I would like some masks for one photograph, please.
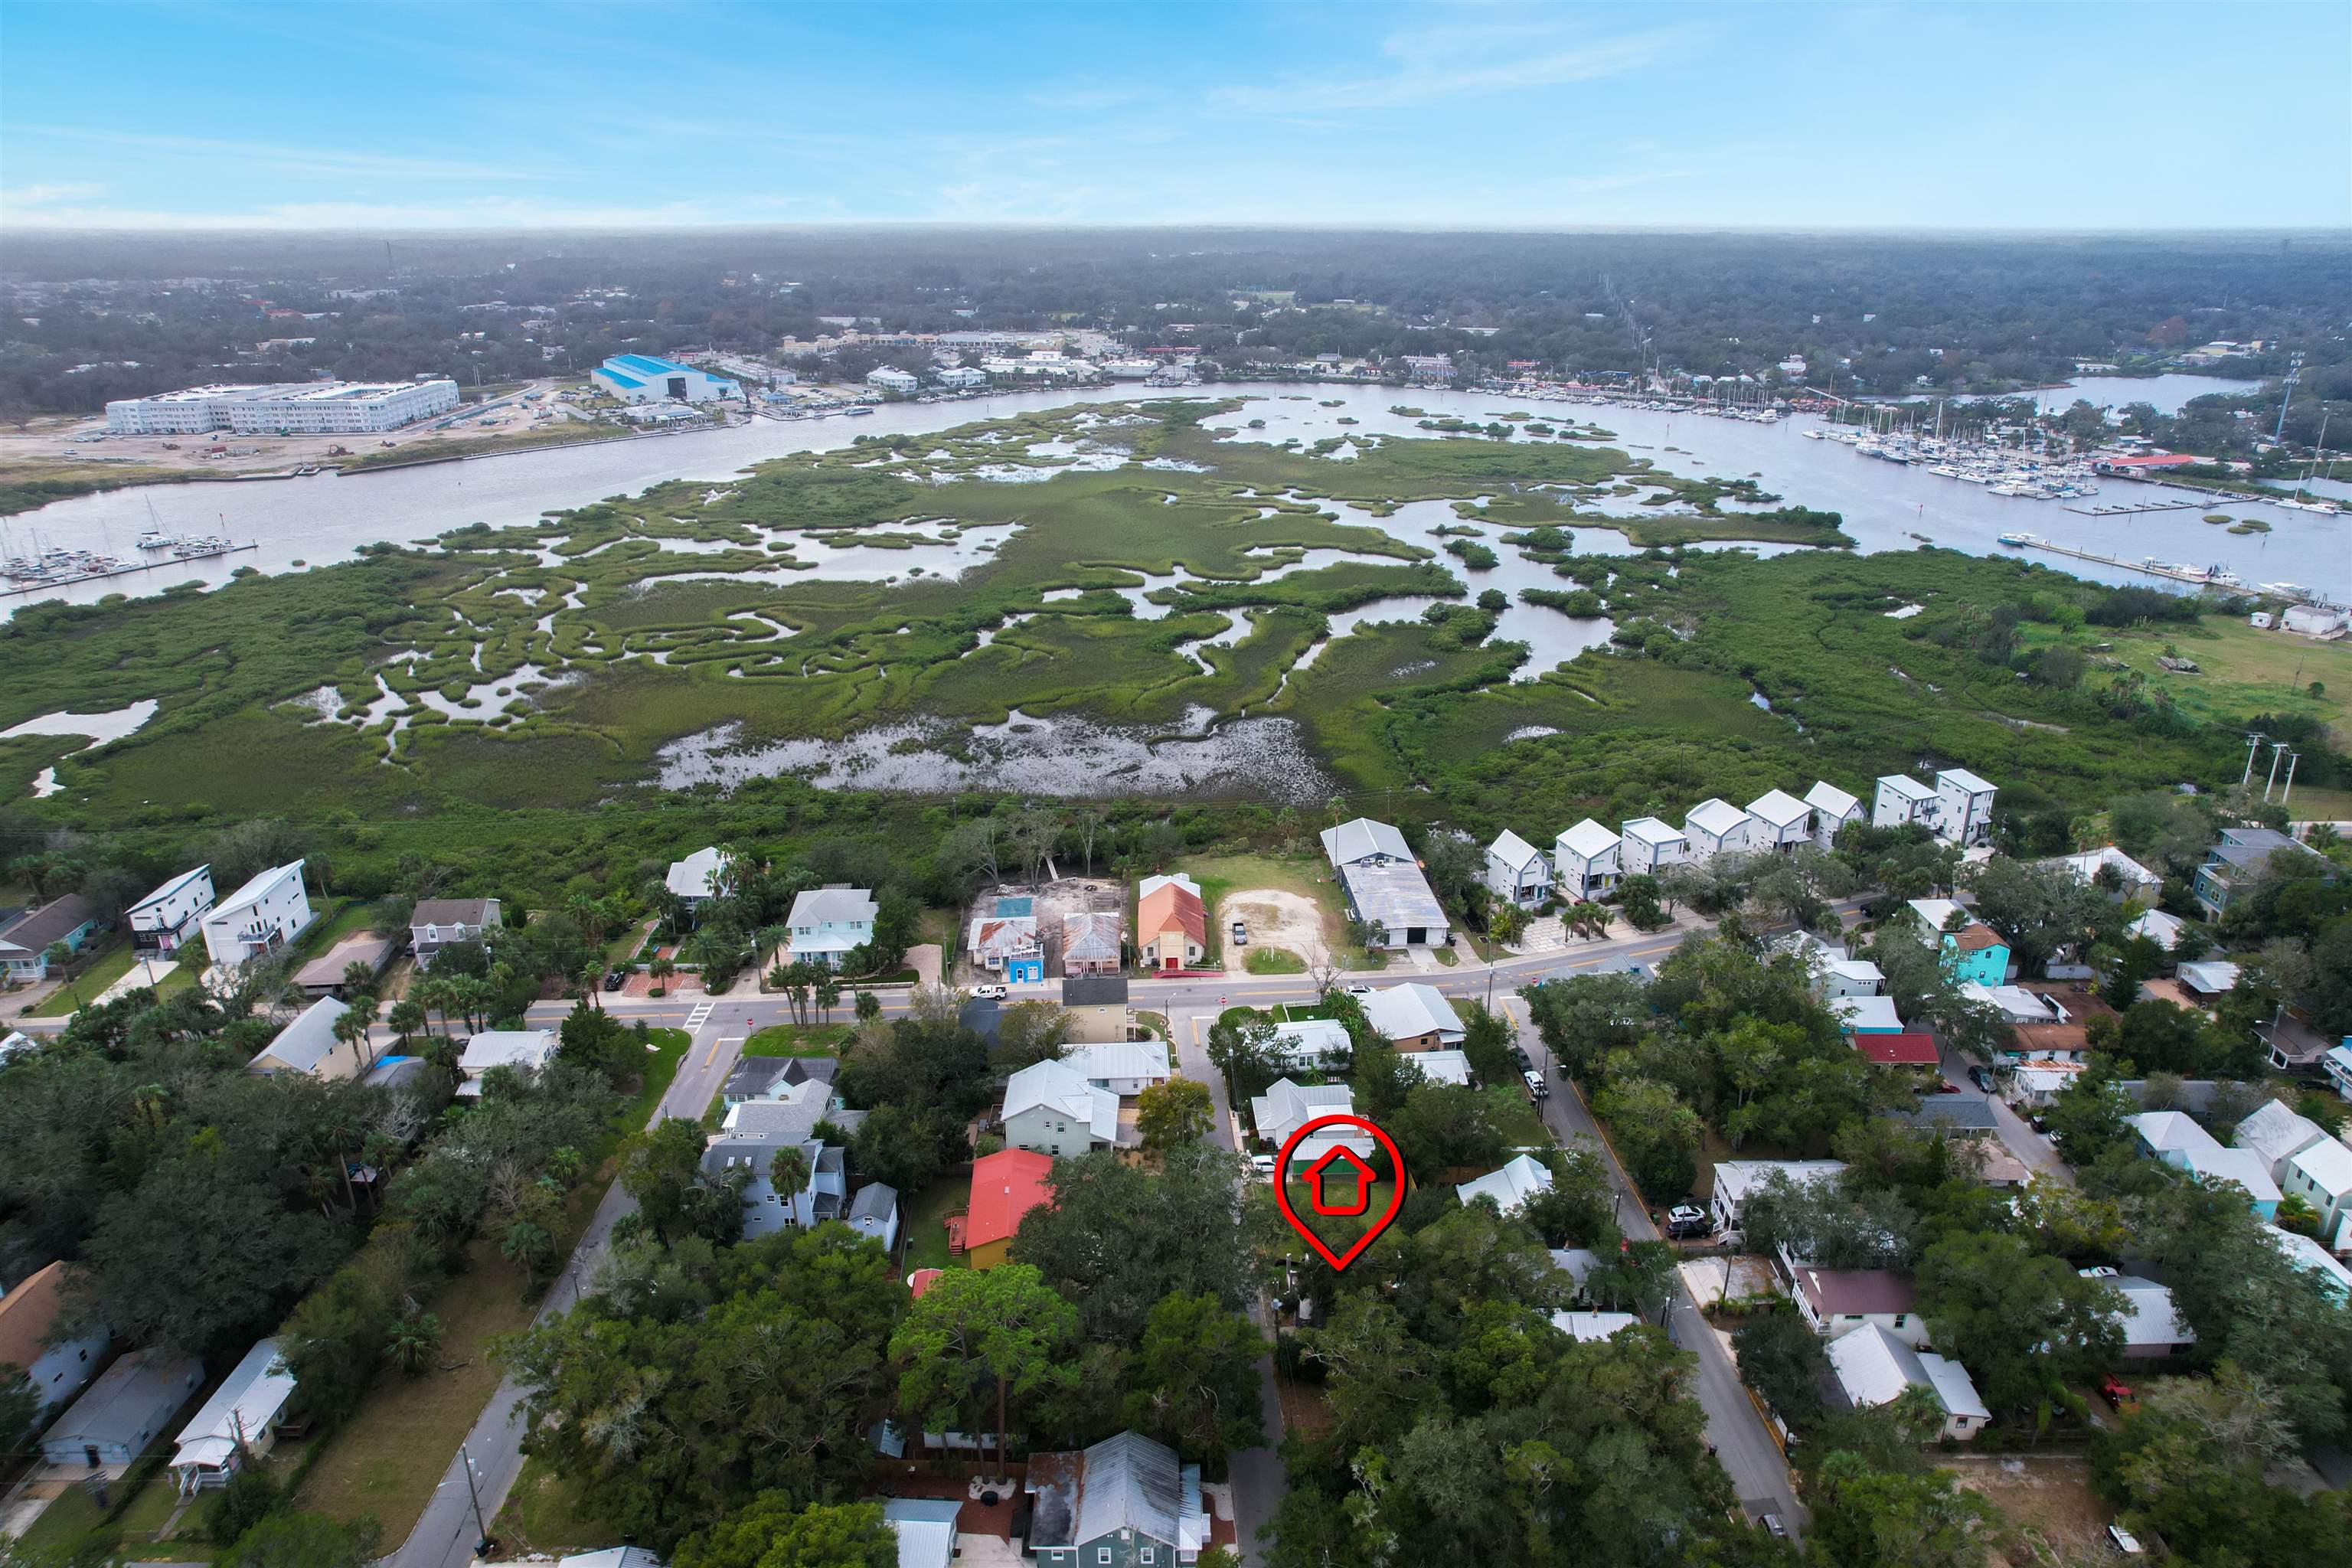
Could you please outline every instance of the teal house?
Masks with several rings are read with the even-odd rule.
[[[1962,921],[1963,907],[1948,899],[1910,900],[1909,907],[1919,924],[1923,940],[1938,945],[1944,969],[1959,985],[1973,983],[1995,988],[2006,983],[2011,955],[2004,941],[1993,930],[1979,921]]]

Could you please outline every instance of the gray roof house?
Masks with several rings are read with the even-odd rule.
[[[1915,1108],[1885,1111],[1886,1118],[1923,1130],[1941,1128],[1948,1137],[1982,1137],[1997,1131],[1997,1122],[1988,1098],[1982,1095],[1953,1094],[1919,1095]]]
[[[66,895],[11,921],[0,920],[0,971],[12,980],[27,983],[47,977],[47,950],[58,942],[78,952],[98,927],[90,903],[79,893]]]
[[[809,1226],[841,1215],[846,1188],[842,1151],[819,1142],[813,1134],[818,1122],[827,1118],[828,1096],[805,1089],[796,1099],[749,1100],[735,1105],[707,1143],[701,1169],[710,1178],[722,1179],[738,1173],[743,1176],[744,1233],[747,1237],[768,1234],[789,1226]],[[801,1149],[811,1169],[808,1185],[787,1204],[775,1190],[771,1173],[774,1154],[787,1147]]]
[[[1392,826],[1361,817],[1324,831],[1318,836],[1328,860],[1336,868],[1385,859],[1412,862],[1414,858],[1401,831]]]
[[[843,1216],[849,1228],[878,1240],[887,1250],[895,1245],[898,1227],[898,1192],[893,1186],[877,1182],[869,1182],[856,1192]]]
[[[744,1057],[721,1086],[721,1102],[730,1107],[747,1100],[779,1099],[803,1083],[834,1084],[841,1066],[838,1058]]]
[[[101,1374],[43,1435],[43,1458],[50,1464],[92,1468],[131,1464],[203,1382],[202,1363],[194,1358],[173,1359],[152,1348],[126,1354]]]
[[[1180,1466],[1173,1449],[1134,1432],[1123,1432],[1081,1451],[1032,1454],[1024,1487],[1033,1499],[1027,1549],[1042,1568],[1093,1568],[1107,1563],[1120,1568],[1143,1568],[1194,1563],[1209,1534],[1209,1517],[1202,1503],[1198,1466]]]
[[[266,1077],[283,1072],[303,1073],[324,1079],[338,1080],[358,1077],[370,1065],[365,1058],[366,1047],[345,1044],[335,1037],[336,1024],[349,1009],[343,1002],[331,996],[315,1002],[286,1026],[248,1064],[247,1072]]]
[[[898,1541],[898,1568],[949,1568],[956,1553],[957,1521],[961,1504],[958,1499],[883,1499],[883,1519]]]
[[[424,900],[415,906],[410,921],[411,936],[418,968],[428,968],[442,947],[480,938],[487,930],[501,925],[499,900],[490,899]]]

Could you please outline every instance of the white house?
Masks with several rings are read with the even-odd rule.
[[[1444,946],[1450,939],[1448,919],[1399,830],[1391,825],[1360,817],[1320,834],[1323,849],[1337,871],[1350,916],[1375,928],[1374,944],[1390,950],[1422,945]]]
[[[1560,891],[1572,899],[1589,899],[1614,888],[1622,877],[1621,837],[1589,816],[1556,837],[1553,853],[1554,870]]]
[[[869,1182],[856,1192],[844,1215],[844,1220],[852,1229],[878,1241],[886,1250],[894,1247],[899,1226],[898,1194],[895,1188],[878,1182]]]
[[[714,1179],[740,1182],[746,1237],[771,1234],[790,1226],[804,1227],[841,1216],[846,1194],[845,1152],[814,1138],[815,1126],[830,1113],[828,1097],[806,1084],[791,1099],[745,1101],[729,1109],[719,1131],[709,1138],[701,1163],[704,1173]],[[786,1147],[800,1150],[806,1166],[806,1184],[788,1200],[777,1190],[773,1179],[774,1156]]]
[[[137,952],[168,957],[198,932],[203,916],[214,907],[215,894],[208,866],[199,866],[167,881],[124,911]]]
[[[1621,863],[1625,875],[1654,875],[1691,858],[1691,843],[1684,833],[1656,817],[1642,817],[1624,822],[1622,830]]]
[[[495,1067],[539,1069],[554,1058],[559,1040],[554,1029],[482,1031],[470,1037],[459,1060],[462,1080],[455,1092],[461,1098],[480,1098],[483,1076]]]
[[[2282,1191],[2271,1176],[2267,1163],[2258,1153],[2245,1149],[2224,1148],[2185,1112],[2167,1110],[2139,1113],[2128,1118],[2142,1151],[2168,1165],[2210,1183],[2234,1183],[2243,1189],[2256,1215],[2266,1222],[2273,1219]]]
[[[1554,1187],[1554,1176],[1549,1168],[1525,1152],[1519,1154],[1497,1170],[1456,1186],[1457,1196],[1465,1205],[1482,1196],[1492,1200],[1505,1215],[1517,1214],[1533,1196]]]
[[[837,884],[797,894],[787,919],[792,957],[838,968],[848,951],[871,944],[878,906],[868,890]]]
[[[1803,799],[1813,812],[1813,833],[1817,847],[1824,850],[1832,848],[1837,833],[1849,824],[1863,819],[1862,805],[1857,797],[1823,781],[1817,781]]]
[[[1359,998],[1366,1019],[1375,1030],[1405,1052],[1458,1047],[1465,1037],[1465,1026],[1446,998],[1429,984],[1414,982],[1383,987]]]
[[[2045,863],[2066,870],[2077,880],[2087,885],[2095,882],[2103,869],[2112,868],[2120,881],[2118,897],[2152,897],[2161,886],[2162,878],[2110,844],[2095,850],[2062,857]]]
[[[1916,1310],[1914,1283],[1908,1275],[1886,1269],[1830,1269],[1790,1258],[1783,1249],[1780,1259],[1791,1282],[1795,1305],[1820,1337],[1833,1342],[1865,1328],[1876,1328],[1916,1350],[1928,1344],[1928,1326]]]
[[[887,393],[901,395],[912,395],[919,392],[921,384],[919,376],[893,366],[884,365],[870,372],[865,379],[867,385]]]
[[[1741,853],[1756,847],[1759,825],[1746,812],[1719,798],[1710,797],[1692,808],[1686,815],[1684,826],[1693,859],[1703,860],[1723,853]]]
[[[1912,1346],[1874,1324],[1832,1340],[1826,1353],[1848,1407],[1859,1410],[1890,1403],[1910,1386],[1927,1388],[1944,1413],[1942,1436],[1960,1441],[1971,1438],[1991,1416],[1965,1368],[1958,1362]]]
[[[202,917],[202,929],[209,955],[215,963],[230,969],[286,945],[312,923],[312,914],[303,882],[304,861],[299,860],[256,874]]]
[[[285,1026],[248,1063],[247,1072],[264,1077],[285,1073],[302,1073],[326,1080],[343,1080],[358,1077],[373,1064],[367,1041],[347,1043],[336,1037],[336,1026],[350,1008],[339,999],[331,996],[316,1001]]]
[[[1883,775],[1877,780],[1872,816],[1872,826],[1882,828],[1896,827],[1915,823],[1933,828],[1937,823],[1937,791],[1906,775]]]
[[[931,373],[935,384],[943,389],[955,390],[971,390],[985,387],[991,383],[986,372],[977,367],[957,366],[942,366]]]
[[[2316,1144],[2334,1141],[2325,1130],[2273,1098],[2243,1119],[2236,1129],[2231,1141],[2232,1147],[2252,1152],[2264,1161],[2274,1181],[2284,1184],[2289,1160]]]
[[[1938,837],[1962,847],[1982,846],[1990,840],[1995,786],[1966,769],[1953,768],[1939,771],[1936,776],[1937,813],[1936,830]]]
[[[2132,937],[2145,937],[2167,953],[2174,951],[2187,924],[2183,920],[2159,910],[2150,909],[2130,922],[2126,930]]]
[[[1319,837],[1327,857],[1335,868],[1353,865],[1395,861],[1412,862],[1414,858],[1400,830],[1391,825],[1360,817],[1320,833]]]
[[[1883,972],[1871,961],[1849,957],[1842,945],[1834,944],[1812,933],[1800,931],[1775,944],[1779,951],[1795,955],[1807,968],[1816,997],[1827,1001],[1848,997],[1877,995],[1884,980]]]
[[[2352,1151],[2331,1138],[2304,1148],[2286,1159],[2284,1174],[2277,1183],[2283,1194],[2297,1196],[2320,1214],[2318,1236],[2331,1248],[2344,1246],[2344,1221],[2352,1211]]]
[[[1081,1073],[1061,1061],[1050,1059],[1034,1063],[1013,1074],[1005,1088],[1003,1116],[1005,1146],[1061,1157],[1086,1153],[1089,1149],[1114,1145],[1118,1134],[1118,1096],[1091,1083]]]
[[[1812,838],[1812,807],[1776,787],[1748,805],[1747,815],[1754,825],[1750,831],[1750,848],[1784,853],[1811,845]]]
[[[724,852],[716,847],[708,847],[669,865],[664,885],[692,916],[697,915],[703,901],[718,895],[723,889],[730,861]]]
[[[1709,1204],[1719,1232],[1738,1229],[1741,1204],[1777,1173],[1801,1186],[1836,1177],[1846,1169],[1844,1163],[1833,1160],[1802,1160],[1799,1161],[1734,1161],[1718,1163],[1715,1168],[1714,1192]]]
[[[1551,894],[1551,870],[1540,851],[1507,828],[1486,848],[1485,881],[1496,896],[1526,909],[1543,903]]]
[[[176,1436],[176,1449],[170,1465],[181,1497],[193,1497],[202,1490],[224,1486],[247,1458],[264,1458],[274,1448],[276,1419],[298,1385],[276,1340],[265,1339],[255,1344]]]
[[[2320,1058],[2320,1065],[2342,1099],[2352,1101],[2352,1044],[2330,1047]]]
[[[1274,1024],[1271,1048],[1282,1065],[1291,1071],[1318,1070],[1348,1060],[1352,1051],[1352,1038],[1342,1025],[1330,1019],[1301,1019]]]
[[[1417,1068],[1425,1081],[1433,1084],[1466,1087],[1471,1084],[1472,1073],[1466,1054],[1459,1049],[1443,1049],[1421,1052],[1414,1055],[1412,1065]]]
[[[1873,994],[1850,994],[1831,999],[1828,1003],[1829,1010],[1837,1017],[1841,1029],[1848,1034],[1861,1035],[1902,1033],[1903,1025],[1894,998]]]
[[[2105,1280],[2122,1295],[2124,1305],[2120,1319],[2126,1357],[2138,1358],[2162,1357],[2176,1353],[2196,1342],[2195,1332],[2179,1315],[2171,1291],[2165,1286],[2139,1276],[2121,1275]]]
[[[1122,1098],[1134,1098],[1152,1085],[1167,1081],[1172,1075],[1167,1044],[1154,1037],[1138,1041],[1082,1043],[1068,1047],[1060,1062],[1092,1084]]]
[[[203,1381],[203,1363],[197,1358],[173,1359],[155,1346],[121,1356],[89,1385],[41,1436],[42,1456],[50,1464],[95,1469],[101,1466],[126,1466],[132,1463]]]
[[[103,1356],[111,1336],[102,1328],[91,1328],[76,1336],[50,1342],[51,1332],[63,1313],[67,1268],[62,1262],[51,1262],[0,1295],[0,1363],[16,1367],[35,1394],[34,1418],[40,1421],[71,1399],[86,1385]]]
[[[1278,1148],[1305,1125],[1327,1115],[1353,1113],[1352,1090],[1345,1084],[1303,1086],[1286,1077],[1270,1085],[1265,1094],[1251,1100],[1252,1122],[1259,1138]],[[1377,1145],[1369,1134],[1354,1128],[1328,1128],[1304,1139],[1292,1155],[1291,1171],[1300,1175],[1331,1148],[1345,1146],[1360,1158],[1370,1161]]]

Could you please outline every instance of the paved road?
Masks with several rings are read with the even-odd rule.
[[[1998,1135],[2009,1152],[2023,1163],[2032,1174],[2071,1186],[2074,1182],[2074,1173],[2046,1137],[2037,1132],[2006,1101],[1988,1095]],[[1943,1046],[1940,1068],[1944,1079],[1969,1095],[1984,1093],[1967,1077],[1970,1064],[1948,1046]]]
[[[466,1568],[474,1561],[477,1525],[465,1468],[469,1451],[483,1519],[494,1518],[521,1468],[520,1387],[503,1379],[441,1480],[409,1538],[385,1561],[390,1568]],[[742,1005],[722,1000],[694,1033],[671,1086],[647,1124],[670,1117],[699,1118],[733,1067],[754,1014]],[[635,1206],[615,1182],[606,1192],[571,1259],[540,1311],[540,1321],[569,1310],[583,1287],[593,1284],[614,1224]],[[676,1018],[652,1021],[684,1023],[691,1009],[677,1007]]]
[[[1736,1365],[1678,1280],[1665,1315],[1665,1328],[1675,1342],[1696,1354],[1698,1367],[1693,1389],[1706,1416],[1706,1436],[1750,1515],[1778,1512],[1794,1532],[1801,1531],[1806,1516],[1795,1498],[1786,1460],[1738,1376]],[[1634,1198],[1633,1185],[1600,1132],[1576,1086],[1556,1072],[1556,1062],[1529,1026],[1515,995],[1510,1012],[1519,1027],[1520,1042],[1548,1080],[1559,1086],[1544,1104],[1544,1120],[1564,1147],[1588,1147],[1601,1158],[1617,1193],[1616,1212],[1621,1229],[1631,1240],[1659,1240],[1657,1225]]]

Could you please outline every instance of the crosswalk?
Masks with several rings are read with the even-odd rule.
[[[706,1023],[717,1005],[715,1001],[706,1000],[697,1005],[688,1016],[685,1027],[689,1034],[698,1030]]]

